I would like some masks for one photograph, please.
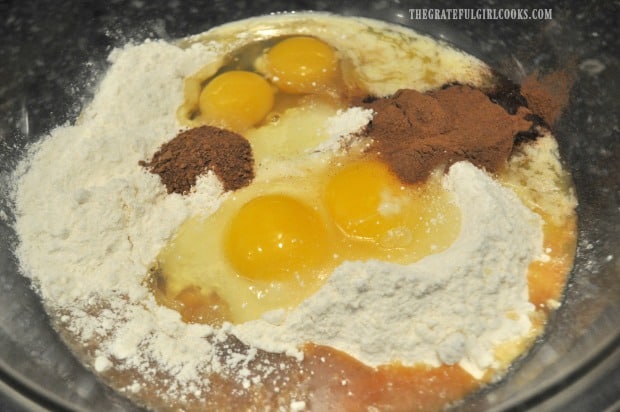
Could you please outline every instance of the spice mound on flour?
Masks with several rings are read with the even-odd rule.
[[[210,126],[202,126],[181,132],[173,139],[161,146],[149,162],[142,161],[138,164],[147,168],[153,173],[158,174],[169,193],[187,194],[196,183],[198,177],[210,170],[216,174],[222,182],[225,191],[236,190],[248,185],[254,177],[254,162],[250,144],[243,136],[228,130]]]
[[[398,90],[393,96],[379,99],[367,99],[365,106],[376,112],[366,134],[374,140],[370,150],[376,152],[404,182],[409,183],[424,181],[434,169],[441,166],[447,167],[459,161],[467,160],[489,172],[497,172],[505,165],[513,147],[515,135],[530,129],[532,124],[526,117],[531,113],[524,107],[520,107],[513,116],[500,106],[494,103],[481,91],[468,86],[454,85],[439,90],[422,93],[409,89]]]

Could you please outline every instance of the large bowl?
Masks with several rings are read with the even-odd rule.
[[[579,240],[575,266],[571,275],[563,306],[553,315],[545,335],[526,358],[519,362],[504,380],[468,398],[460,410],[482,410],[529,409],[577,411],[618,407],[620,402],[620,153],[619,105],[620,31],[617,24],[620,7],[612,2],[533,5],[518,2],[509,8],[551,8],[552,20],[411,20],[409,8],[453,8],[451,1],[402,2],[398,1],[357,2],[285,1],[166,1],[120,0],[108,3],[97,1],[46,1],[0,2],[0,173],[3,178],[12,171],[26,146],[56,125],[73,120],[90,97],[107,64],[105,58],[113,47],[151,37],[171,39],[197,33],[224,22],[278,11],[313,10],[376,18],[409,26],[446,40],[479,57],[517,82],[530,72],[565,69],[577,75],[570,103],[555,129],[565,163],[573,173],[579,200]],[[0,411],[43,410],[131,411],[140,409],[105,386],[73,357],[53,331],[39,301],[27,280],[20,275],[12,250],[17,238],[11,227],[13,216],[4,187],[0,194]],[[469,5],[475,8],[500,8],[491,1]]]

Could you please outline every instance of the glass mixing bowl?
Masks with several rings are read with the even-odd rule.
[[[75,118],[107,67],[106,57],[113,47],[151,37],[173,39],[200,32],[227,21],[273,12],[300,10],[326,11],[375,18],[409,26],[448,41],[477,56],[517,82],[532,71],[565,69],[577,75],[569,105],[555,128],[564,160],[573,174],[579,198],[579,238],[577,255],[563,305],[551,318],[548,329],[529,355],[519,361],[504,380],[468,398],[460,410],[602,410],[620,405],[620,199],[619,60],[618,3],[598,2],[531,4],[515,1],[509,8],[551,8],[552,20],[411,20],[409,8],[453,8],[452,1],[384,1],[368,2],[285,1],[166,1],[121,0],[111,1],[45,1],[0,2],[0,177],[7,178],[27,145],[55,126]],[[13,215],[3,186],[0,197],[0,411],[47,410],[134,411],[139,409],[105,386],[73,357],[51,328],[40,303],[27,280],[19,275],[16,259],[11,252],[17,238],[11,227]],[[500,8],[492,0],[473,2],[459,7]]]

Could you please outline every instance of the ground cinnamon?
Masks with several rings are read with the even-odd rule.
[[[391,97],[375,99],[363,104],[377,112],[367,130],[367,134],[373,139],[369,150],[375,153],[407,184],[425,180],[436,167],[449,165],[462,160],[467,160],[490,172],[496,172],[504,165],[512,150],[516,133],[528,131],[533,124],[525,118],[531,113],[526,107],[519,107],[514,115],[509,113],[499,105],[494,103],[482,91],[463,85],[453,85],[442,89],[424,93],[408,89],[400,90]]]
[[[196,183],[197,178],[209,170],[213,171],[221,180],[226,191],[238,189],[247,185],[251,182],[254,176],[253,166],[254,162],[250,144],[244,137],[231,131],[210,126],[202,126],[181,132],[174,138],[166,143],[155,153],[150,161],[140,161],[140,165],[145,167],[151,172],[159,175],[168,192],[186,194]]]
[[[556,71],[541,77],[536,71],[524,79],[521,85],[521,92],[527,102],[528,107],[536,114],[542,117],[548,125],[552,126],[558,120],[569,101],[571,87],[573,82],[573,78],[568,72],[560,71]]]

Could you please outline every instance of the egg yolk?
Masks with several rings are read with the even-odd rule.
[[[313,37],[293,37],[281,41],[269,50],[266,56],[267,67],[272,77],[271,80],[284,92],[297,94],[304,93],[312,93],[323,90],[332,83],[337,71],[338,61],[335,51],[327,44]]]
[[[384,163],[377,161],[360,161],[341,167],[327,182],[324,199],[329,215],[338,228],[348,236],[359,240],[369,242],[385,252],[371,254],[389,260],[391,256],[403,255],[409,261],[414,261],[424,256],[447,248],[455,240],[460,222],[459,210],[450,200],[449,195],[441,187],[439,183],[416,185],[403,185]],[[394,255],[393,251],[401,251]]]
[[[316,270],[326,262],[328,256],[324,241],[326,234],[325,224],[315,210],[293,197],[278,194],[260,196],[252,199],[243,205],[231,222],[225,235],[225,253],[231,264],[240,275],[254,280],[273,281],[289,280],[295,276],[316,276]]]
[[[403,219],[404,199],[404,188],[383,163],[373,161],[355,163],[347,166],[337,172],[328,182],[325,201],[329,212],[337,226],[348,235],[359,238],[370,239],[379,245],[387,241],[386,235],[404,225]]]
[[[222,73],[211,80],[202,91],[199,98],[199,108],[202,116],[206,122],[221,127],[228,128],[238,131],[242,131],[257,124],[262,121],[272,108],[274,104],[274,90],[265,78],[253,72],[236,70]]]

